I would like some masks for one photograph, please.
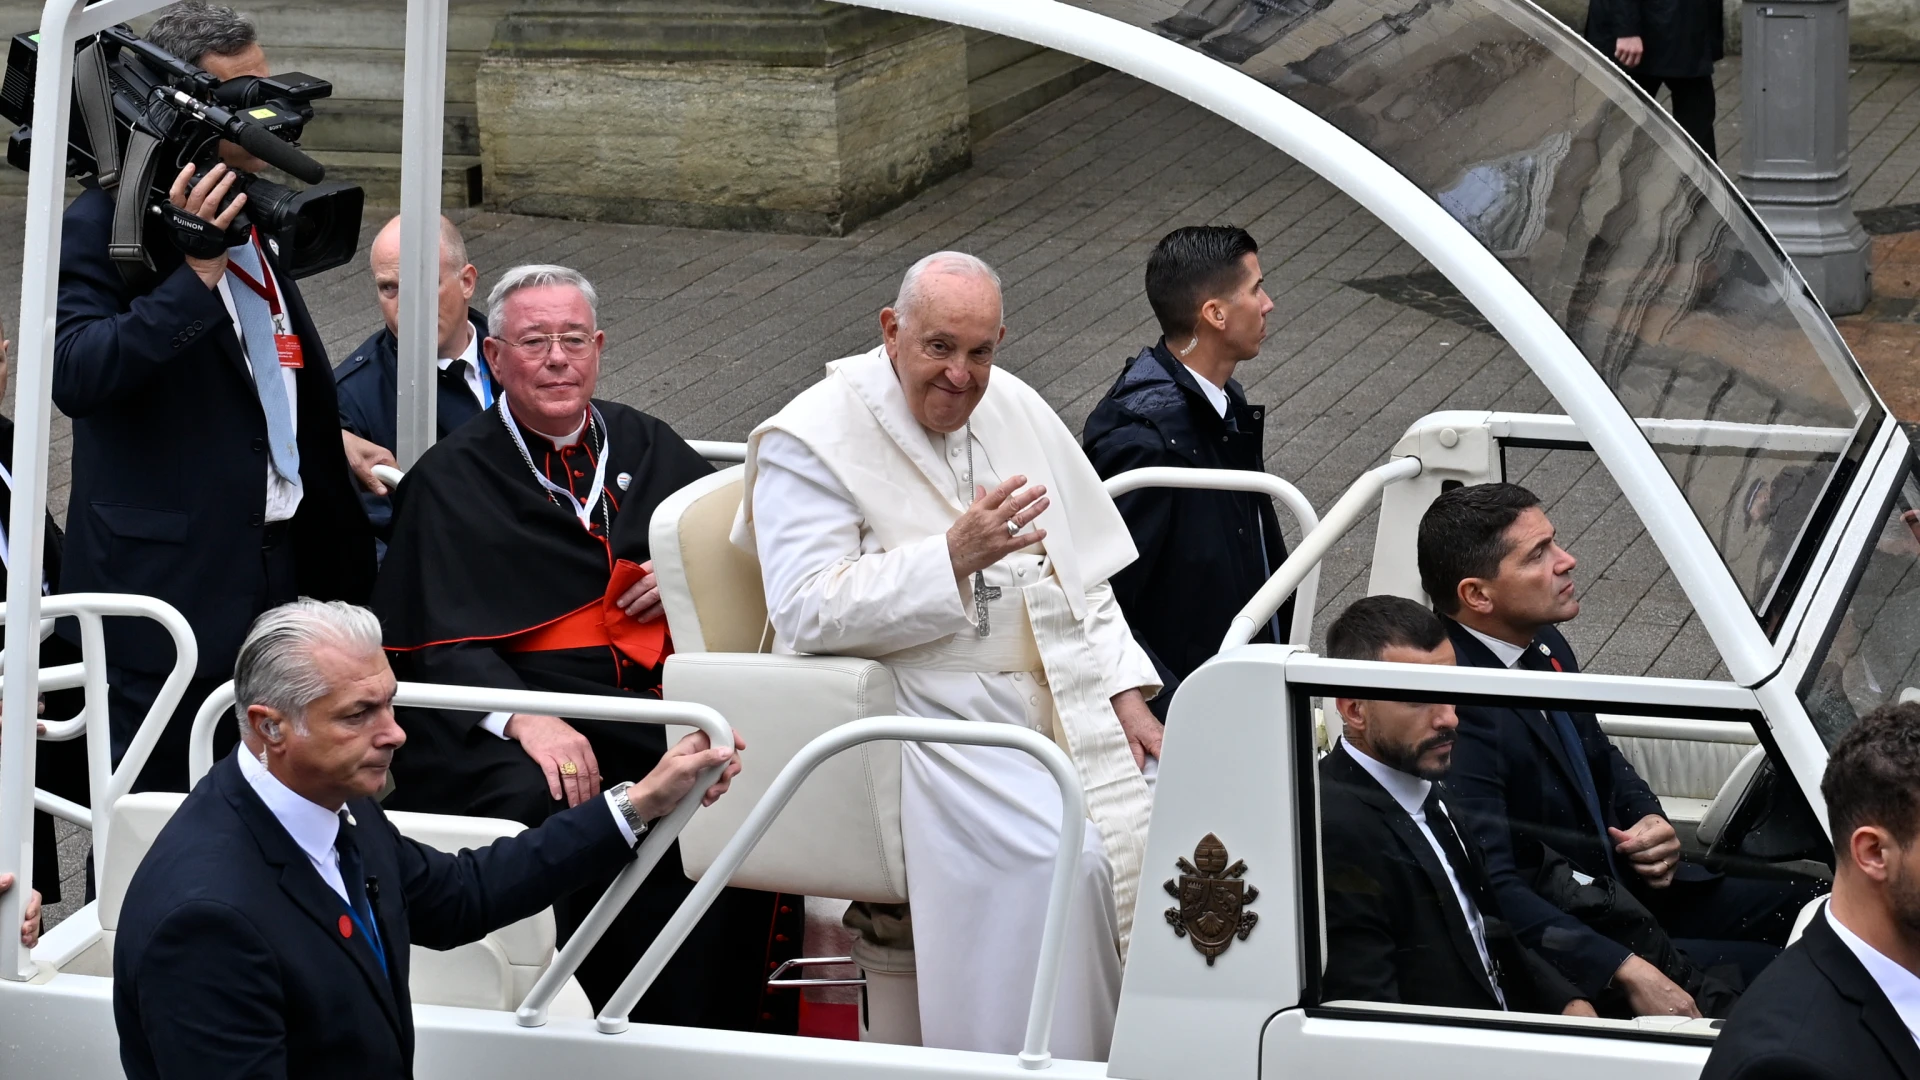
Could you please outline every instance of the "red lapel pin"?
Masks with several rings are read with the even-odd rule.
[[[350,917],[346,915],[340,915],[338,922],[338,928],[340,933],[343,938],[351,938],[353,926]]]

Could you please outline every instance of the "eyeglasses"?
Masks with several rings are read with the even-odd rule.
[[[549,354],[554,343],[558,343],[564,355],[573,358],[583,358],[591,353],[594,343],[593,334],[574,333],[529,335],[506,343],[511,349],[524,356],[544,356]]]

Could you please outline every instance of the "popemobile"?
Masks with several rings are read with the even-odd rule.
[[[695,813],[703,785],[646,837],[640,855],[567,947],[557,950],[550,912],[413,964],[418,1075],[874,1078],[1052,1075],[1152,1079],[1362,1076],[1681,1080],[1699,1075],[1717,1023],[1672,1016],[1611,1020],[1328,1000],[1316,762],[1327,741],[1317,701],[1336,697],[1491,703],[1598,712],[1696,856],[1782,877],[1830,880],[1833,860],[1818,784],[1833,741],[1871,707],[1920,697],[1920,479],[1910,445],[1802,279],[1741,195],[1656,104],[1575,34],[1526,0],[853,0],[861,5],[982,29],[1091,59],[1194,101],[1309,167],[1389,226],[1466,296],[1550,393],[1559,413],[1444,412],[1378,436],[1386,458],[1319,514],[1280,477],[1209,473],[1200,483],[1271,493],[1290,511],[1302,540],[1172,702],[1110,1061],[1053,1059],[1048,1036],[1085,811],[1072,765],[1054,743],[1023,729],[895,717],[891,677],[871,660],[763,655],[765,612],[756,562],[726,541],[740,497],[741,469],[718,472],[662,504],[650,531],[675,646],[660,702],[402,684],[398,703],[693,726],[722,741],[736,725],[753,738],[753,766],[717,806]],[[919,1047],[911,951],[865,956],[861,1041],[630,1025],[626,1014],[724,883],[871,903],[907,898],[899,819],[899,740],[1007,745],[1040,758],[1063,790],[1062,841],[1023,1051],[1007,1056]],[[1306,649],[1321,559],[1336,541],[1377,511],[1370,591],[1423,599],[1412,542],[1421,513],[1445,487],[1503,479],[1513,448],[1596,456],[1638,516],[1718,651],[1717,679],[1686,680],[1325,660]],[[89,740],[92,811],[34,790],[31,724],[6,724],[0,748],[0,872],[24,873],[35,804],[93,830],[98,898],[28,949],[0,933],[0,1077],[119,1077],[110,981],[116,924],[131,873],[182,795],[126,793],[158,734],[152,716],[117,772],[107,768],[103,617],[154,619],[176,638],[180,663],[153,713],[165,718],[194,668],[192,634],[173,609],[139,596],[39,596],[37,572],[13,572],[6,600],[4,716],[30,716],[41,689],[84,687],[86,711],[40,736]],[[46,499],[55,295],[65,161],[36,153],[29,178],[12,516],[15,558],[39,566]],[[431,362],[447,0],[409,0],[402,355],[423,373]],[[582,955],[676,836],[698,887],[599,1017],[571,978]],[[49,0],[40,29],[33,118],[36,144],[62,146],[72,123],[73,43],[161,6],[163,0]],[[448,849],[489,842],[505,823],[393,813],[402,831]],[[36,672],[32,643],[52,616],[79,619],[84,662]],[[401,379],[401,429],[431,432],[431,378]],[[199,709],[192,772],[210,768],[213,727],[230,715],[230,686]],[[1246,643],[1298,591],[1292,645]],[[1110,491],[1196,481],[1191,471],[1118,476]],[[19,925],[24,889],[0,898],[0,926]],[[710,458],[740,461],[743,447],[704,443]],[[1235,21],[1232,49],[1214,42]]]

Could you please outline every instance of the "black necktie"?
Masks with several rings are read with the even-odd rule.
[[[466,360],[457,358],[448,362],[442,373],[442,377],[453,392],[457,404],[452,408],[447,408],[448,402],[443,397],[440,425],[444,431],[451,432],[481,411],[481,406],[467,381],[467,374],[470,366]]]
[[[1597,788],[1582,740],[1570,714],[1560,710],[1549,710],[1545,714],[1558,735],[1568,758],[1573,777],[1589,815],[1607,863],[1607,871],[1610,876],[1617,876],[1613,863],[1613,845],[1606,831],[1606,821],[1597,792]],[[1558,670],[1538,643],[1532,643],[1523,652],[1517,665],[1534,671],[1549,672]]]
[[[339,813],[339,826],[336,841],[340,872],[349,900],[354,922],[378,961],[383,974],[387,974],[387,960],[368,892],[362,856],[355,837],[353,824],[347,811],[343,808]]]

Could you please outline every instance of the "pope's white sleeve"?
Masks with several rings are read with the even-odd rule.
[[[1162,689],[1158,674],[1151,660],[1132,634],[1109,583],[1103,581],[1088,590],[1088,612],[1085,628],[1095,659],[1096,669],[1108,673],[1105,693],[1109,698],[1130,689],[1139,689],[1145,698],[1152,699]]]
[[[935,641],[970,627],[942,532],[895,551],[864,551],[861,512],[852,495],[809,448],[785,432],[769,431],[758,442],[752,506],[756,543],[771,620],[781,642],[800,653],[876,655]]]

